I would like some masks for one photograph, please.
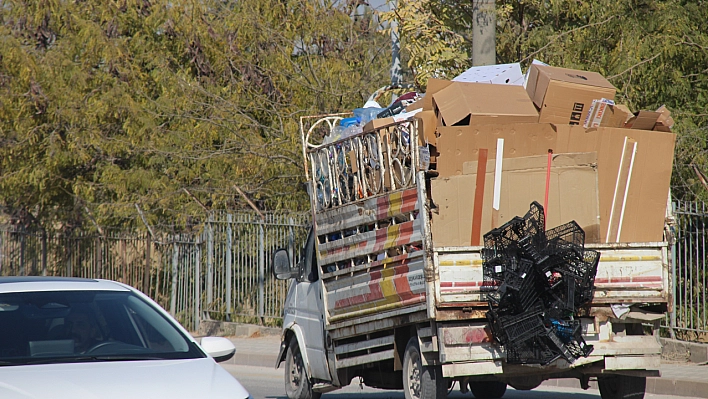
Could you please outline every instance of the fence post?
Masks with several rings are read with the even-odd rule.
[[[679,225],[680,221],[676,216],[676,203],[671,201],[672,210],[672,214],[675,220],[673,236],[673,240],[671,248],[671,302],[672,300],[670,315],[670,326],[669,331],[671,339],[675,339],[676,317],[676,297],[677,293],[676,282],[677,274],[676,276],[677,258],[677,235],[679,232],[680,227]]]
[[[42,249],[41,247],[42,253],[42,260],[41,258],[42,266],[42,276],[46,276],[47,274],[47,234],[45,229],[42,229]]]
[[[172,268],[170,300],[170,314],[174,317],[176,317],[176,309],[177,287],[178,261],[178,235],[173,234],[173,245]]]
[[[195,283],[194,286],[194,301],[193,299],[194,307],[194,330],[198,331],[200,324],[200,276],[201,248],[202,240],[200,234],[197,239],[196,246],[195,273],[194,278]]]
[[[151,266],[151,237],[149,233],[146,236],[146,252],[145,267],[143,279],[143,285],[142,290],[146,295],[150,296],[150,292],[149,290],[150,286]]]
[[[227,238],[226,243],[225,266],[226,294],[225,292],[226,304],[226,321],[231,321],[232,303],[232,229],[232,220],[233,222],[232,214],[228,213],[227,216],[227,232],[226,230]]]
[[[258,315],[260,319],[262,324],[264,323],[265,303],[264,283],[265,277],[265,255],[264,232],[264,227],[265,221],[262,217],[259,223],[259,253],[258,288],[259,292],[258,305]]]
[[[206,305],[206,316],[209,320],[209,310],[211,307],[213,299],[213,265],[214,247],[213,220],[213,213],[210,213],[207,225],[207,281],[206,288],[207,292]]]
[[[20,265],[19,275],[22,276],[26,275],[25,258],[25,252],[26,242],[25,238],[24,229],[20,229]]]

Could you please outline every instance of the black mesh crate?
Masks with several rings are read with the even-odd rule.
[[[548,230],[545,233],[546,242],[550,245],[552,244],[562,246],[572,245],[581,249],[584,247],[585,239],[585,234],[583,230],[575,221],[572,221]]]
[[[502,344],[524,341],[546,331],[547,329],[544,323],[544,311],[543,307],[540,303],[536,303],[528,310],[520,314],[502,315],[493,309],[488,310],[487,315],[494,338]]]
[[[552,350],[543,340],[538,337],[534,337],[526,341],[518,342],[505,346],[507,364],[535,364],[546,365],[560,358],[560,354],[557,352]]]
[[[507,309],[511,309],[516,313],[520,313],[529,309],[538,301],[543,290],[541,281],[534,268],[534,264],[530,261],[522,258],[513,270],[507,270],[504,274],[504,282],[500,288],[501,294],[499,298],[499,307]]]

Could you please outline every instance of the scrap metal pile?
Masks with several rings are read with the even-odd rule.
[[[578,309],[592,300],[595,277],[600,256],[599,252],[584,249],[585,233],[575,221],[567,223],[549,230],[545,230],[544,209],[539,203],[533,202],[528,213],[523,217],[517,217],[484,235],[483,266],[486,285],[492,289],[487,296],[490,309],[486,314],[494,338],[505,348],[508,364],[538,364],[545,365],[560,358],[572,363],[581,356],[587,357],[594,348],[586,343],[582,336],[580,320],[573,318]]]

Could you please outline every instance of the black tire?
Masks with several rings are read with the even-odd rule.
[[[286,395],[290,399],[319,399],[322,393],[313,392],[311,383],[308,376],[298,344],[297,339],[294,337],[290,340],[286,356],[284,378]]]
[[[646,377],[641,377],[617,375],[615,376],[610,376],[598,377],[598,385],[601,396],[604,399],[644,399],[646,388]]]
[[[506,392],[507,386],[506,382],[494,381],[471,381],[469,384],[469,388],[475,398],[480,399],[495,399],[502,398]]]
[[[403,364],[403,380],[404,394],[406,399],[445,399],[447,396],[447,383],[442,375],[442,368],[439,366],[423,366],[420,350],[417,337],[412,337],[408,342],[405,350]]]

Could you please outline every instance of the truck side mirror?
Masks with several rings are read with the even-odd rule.
[[[291,267],[291,264],[287,250],[283,249],[279,249],[274,252],[273,259],[273,273],[276,279],[283,280],[287,280],[291,278],[297,277],[299,274],[297,267]]]

